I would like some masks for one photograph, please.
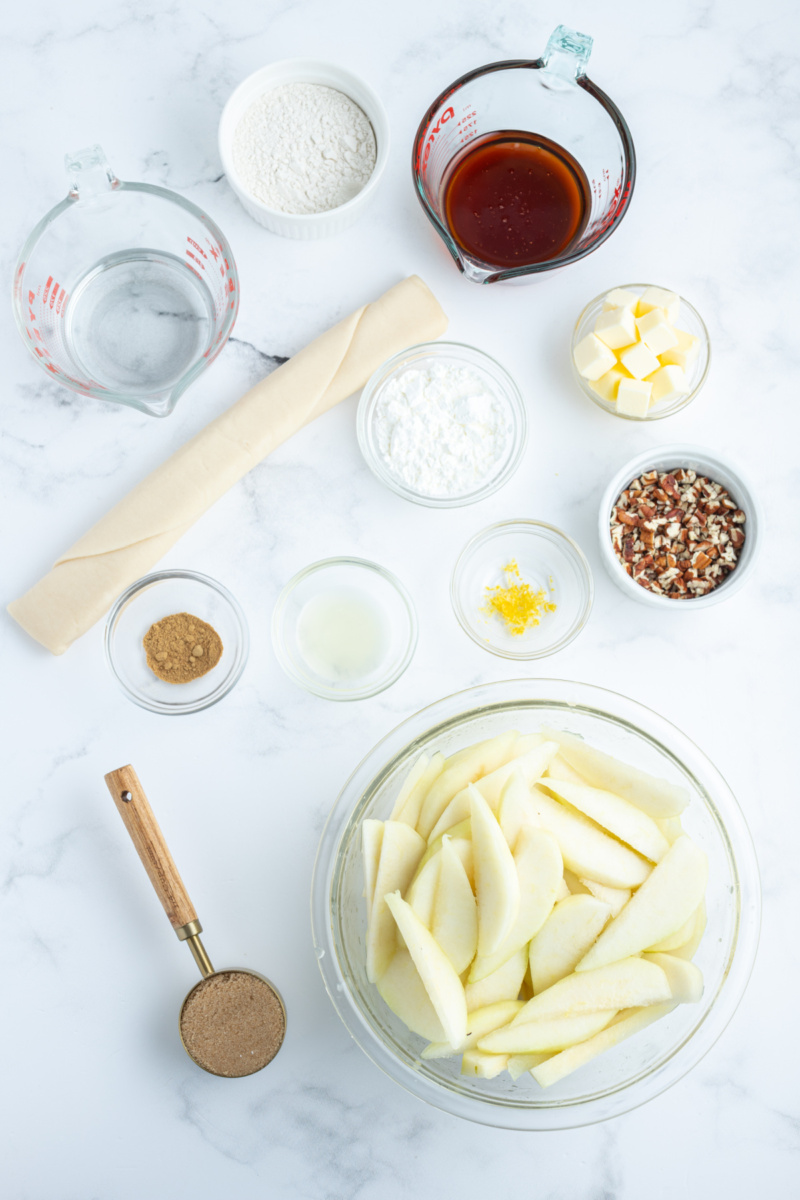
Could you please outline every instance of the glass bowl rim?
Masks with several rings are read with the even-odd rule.
[[[134,582],[117,598],[108,614],[104,634],[104,657],[111,673],[126,696],[140,707],[162,715],[177,716],[198,712],[213,706],[229,694],[241,677],[247,663],[249,654],[249,627],[244,613],[238,601],[225,586],[205,574],[185,569],[165,569],[144,576]],[[231,669],[224,682],[208,695],[183,704],[168,704],[145,697],[128,685],[118,671],[113,647],[116,621],[123,609],[138,593],[155,584],[176,579],[199,583],[216,592],[228,605],[234,617],[239,633],[239,642]]]
[[[711,362],[711,342],[707,326],[697,309],[683,296],[679,295],[680,304],[688,309],[702,330],[702,342],[705,355],[705,364],[698,380],[689,393],[671,405],[667,405],[659,411],[654,408],[645,418],[641,418],[618,412],[614,406],[594,392],[587,381],[578,373],[574,359],[574,350],[579,339],[578,334],[592,309],[603,302],[610,291],[619,289],[623,290],[646,289],[652,286],[662,286],[648,283],[625,283],[606,290],[592,299],[582,310],[574,325],[570,347],[570,360],[573,376],[584,394],[603,411],[620,419],[642,424],[671,416],[685,408],[695,399],[707,380]]]
[[[429,508],[456,508],[479,502],[495,493],[511,479],[519,467],[527,443],[528,431],[527,413],[520,388],[506,368],[496,359],[480,348],[468,343],[448,340],[434,340],[412,344],[384,361],[370,377],[364,387],[357,407],[356,430],[358,445],[366,464],[379,481],[402,498]],[[380,461],[372,446],[371,429],[375,405],[381,389],[412,355],[420,358],[423,352],[432,356],[450,357],[463,360],[463,350],[486,362],[488,375],[497,372],[505,390],[503,399],[511,416],[510,453],[505,466],[488,480],[472,491],[453,497],[434,497],[418,492],[396,479]]]
[[[411,594],[399,578],[391,571],[374,561],[355,556],[345,555],[316,560],[294,574],[283,587],[274,605],[271,626],[273,650],[280,665],[289,678],[308,692],[321,698],[341,702],[347,702],[366,699],[379,694],[395,683],[404,674],[411,662],[417,647],[419,632],[417,613]],[[287,603],[296,587],[308,577],[330,567],[343,565],[364,568],[381,577],[390,584],[403,603],[409,623],[407,643],[403,656],[391,674],[369,688],[344,695],[332,689],[314,686],[296,672],[286,652],[283,631],[283,619]]]
[[[453,569],[450,584],[450,597],[453,610],[459,625],[475,644],[489,652],[512,661],[530,661],[546,657],[563,649],[581,633],[590,618],[594,599],[594,580],[589,562],[580,546],[561,529],[546,522],[525,518],[512,518],[489,525],[469,539],[460,552]],[[521,526],[547,530],[556,535],[555,541],[562,542],[569,556],[578,568],[578,573],[583,584],[582,604],[575,619],[566,634],[554,645],[542,650],[532,651],[521,651],[505,650],[483,640],[471,628],[461,605],[458,593],[459,573],[467,562],[470,553],[502,531]]]
[[[637,700],[595,685],[570,680],[526,678],[481,684],[445,696],[408,717],[377,742],[348,777],[327,818],[316,853],[311,884],[311,935],[325,989],[340,1019],[357,1045],[390,1079],[430,1106],[481,1124],[522,1131],[540,1131],[581,1127],[619,1116],[655,1098],[685,1076],[711,1050],[729,1024],[746,990],[758,949],[761,915],[761,885],[755,848],[742,809],[721,773],[694,741],[665,718]],[[437,727],[450,727],[480,712],[538,703],[532,692],[539,692],[538,702],[580,708],[614,720],[650,741],[691,776],[706,807],[711,798],[696,772],[712,779],[716,789],[709,808],[728,852],[739,899],[736,934],[724,980],[700,1026],[676,1045],[667,1059],[603,1095],[540,1106],[530,1110],[488,1098],[479,1100],[414,1074],[369,1027],[339,965],[332,930],[332,892],[344,837],[363,805],[365,796],[374,793],[399,759],[407,758],[417,740],[430,737]],[[680,744],[677,750],[669,750],[663,732]],[[384,759],[389,743],[397,747],[388,762]],[[656,727],[656,734],[633,721],[641,720]],[[687,754],[696,758],[690,770],[685,762]],[[633,710],[631,717],[619,712],[628,706]],[[574,689],[579,693],[578,701],[567,693]],[[566,691],[562,699],[554,700],[560,690]]]

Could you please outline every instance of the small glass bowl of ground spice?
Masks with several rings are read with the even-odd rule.
[[[563,532],[544,522],[523,519],[500,522],[481,531],[465,546],[456,563],[451,582],[451,602],[460,625],[475,643],[500,657],[524,660],[542,658],[563,648],[577,636],[589,618],[593,599],[593,582],[589,565],[579,546]]]
[[[109,615],[105,633],[105,656],[113,676],[131,701],[154,712],[177,715],[200,711],[218,702],[231,691],[241,676],[247,661],[249,645],[248,625],[239,604],[227,589],[206,575],[184,570],[168,570],[151,574],[134,583],[118,598]]]
[[[612,580],[627,596],[653,608],[688,611],[707,608],[733,596],[745,583],[753,571],[760,545],[764,521],[758,498],[739,467],[708,449],[676,442],[638,454],[617,471],[605,490],[600,506],[598,531],[601,559]]]

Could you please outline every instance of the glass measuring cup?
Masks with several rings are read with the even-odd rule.
[[[419,201],[462,272],[474,282],[487,283],[533,275],[574,262],[588,254],[609,237],[628,209],[635,178],[635,153],[629,129],[613,101],[584,75],[594,40],[562,25],[553,32],[541,59],[497,62],[467,73],[452,84],[434,101],[419,126],[413,147],[412,172]],[[583,170],[590,186],[588,219],[576,239],[555,257],[518,267],[502,268],[480,259],[460,245],[445,215],[444,188],[452,161],[474,142],[502,131],[522,131],[536,134],[565,149]]]
[[[231,333],[239,306],[239,280],[231,248],[217,225],[200,208],[171,191],[147,184],[122,182],[114,174],[98,145],[64,158],[71,184],[68,196],[39,222],[22,249],[14,274],[13,306],[20,334],[35,360],[59,383],[79,393],[127,405],[154,416],[169,415],[181,394],[217,356]]]

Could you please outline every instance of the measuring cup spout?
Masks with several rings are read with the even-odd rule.
[[[69,199],[76,201],[83,201],[116,190],[120,185],[120,181],[114,174],[101,147],[96,145],[65,156],[65,166],[70,182]]]

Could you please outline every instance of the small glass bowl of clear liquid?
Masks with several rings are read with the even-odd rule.
[[[392,685],[407,669],[416,648],[418,632],[416,613],[410,596],[400,580],[380,565],[363,559],[342,557],[322,560],[307,566],[292,578],[280,594],[273,613],[272,638],[276,656],[288,676],[314,695],[333,700],[357,700],[375,695]]]
[[[238,312],[239,280],[231,248],[218,226],[199,208],[170,190],[141,183],[122,182],[114,175],[99,145],[65,157],[71,184],[68,196],[39,222],[23,247],[15,270],[13,304],[19,332],[33,357],[53,380],[77,392],[130,406],[154,416],[168,415],[185,389],[214,361],[230,335]]]

